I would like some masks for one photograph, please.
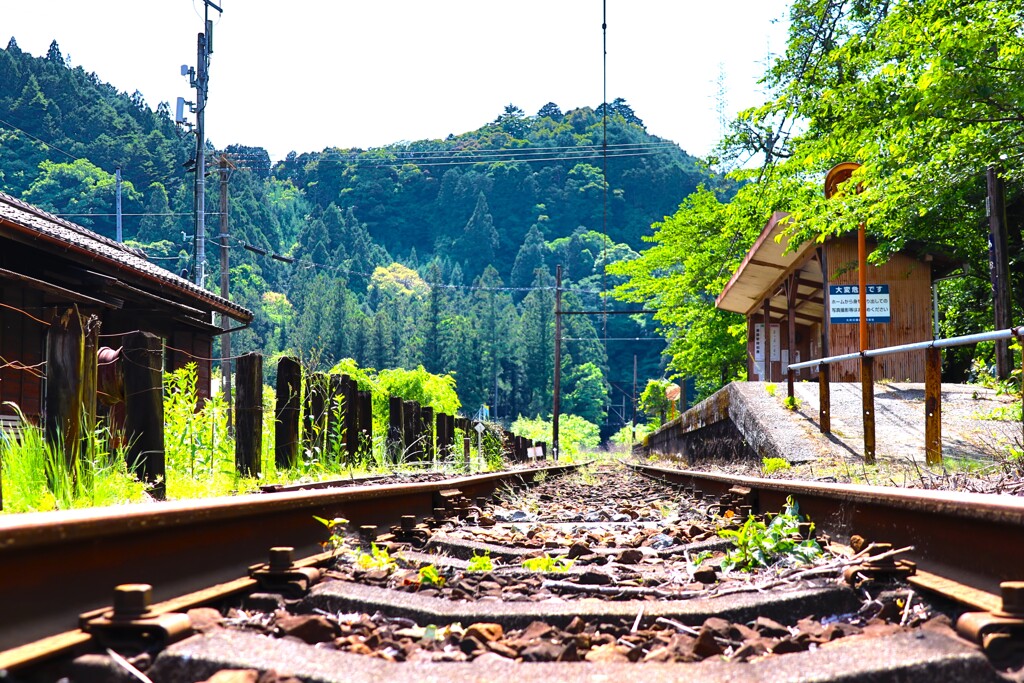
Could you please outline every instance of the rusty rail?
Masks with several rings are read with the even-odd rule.
[[[402,515],[429,516],[439,504],[441,491],[458,490],[468,499],[489,495],[504,484],[521,485],[532,481],[536,472],[562,473],[576,468],[570,464],[461,477],[436,482],[352,487],[255,495],[9,516],[0,519],[0,652],[58,634],[76,634],[78,614],[110,605],[114,587],[120,584],[152,584],[155,601],[167,601],[217,585],[237,581],[251,564],[265,562],[269,548],[290,545],[300,557],[320,553],[328,532],[312,516],[349,519],[353,528],[368,524],[397,525]]]
[[[794,400],[795,371],[802,369],[819,368],[819,430],[826,434],[831,433],[830,410],[829,366],[836,363],[861,359],[862,407],[865,463],[873,464],[875,460],[875,420],[873,371],[875,358],[893,354],[920,351],[925,351],[925,428],[926,462],[930,465],[941,464],[942,455],[941,418],[941,349],[989,341],[995,341],[1014,338],[1024,339],[1024,325],[1014,328],[868,350],[790,364],[787,371],[787,390],[790,400]],[[1024,403],[1024,386],[1022,386],[1022,403]]]
[[[1018,497],[853,485],[832,485],[816,482],[781,479],[768,479],[691,471],[630,463],[631,468],[647,476],[691,488],[698,494],[726,497],[738,487],[750,490],[745,499],[755,513],[776,512],[784,507],[787,496],[794,495],[802,513],[833,538],[845,542],[854,533],[869,541],[891,543],[895,547],[914,546],[909,558],[916,561],[920,570],[912,581],[980,609],[998,606],[997,596],[1001,582],[1019,580],[1024,566],[1024,498]]]

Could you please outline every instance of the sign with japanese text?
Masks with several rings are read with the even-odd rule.
[[[830,321],[834,324],[859,323],[859,285],[829,285],[829,301]],[[890,314],[890,297],[888,284],[867,285],[866,301],[867,305],[867,323],[887,323],[891,321]]]

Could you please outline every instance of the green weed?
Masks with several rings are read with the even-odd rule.
[[[791,469],[791,464],[783,458],[773,457],[764,457],[762,460],[762,476],[769,476],[778,471]]]
[[[420,568],[418,573],[419,577],[419,582],[421,586],[431,586],[440,588],[444,586],[446,580],[438,571],[434,565],[428,565]]]
[[[492,559],[489,554],[489,551],[485,551],[484,555],[479,555],[474,551],[473,557],[469,559],[467,566],[467,571],[472,572],[491,572],[494,568],[494,564]]]
[[[563,557],[551,557],[545,553],[542,557],[530,558],[523,560],[522,567],[527,570],[533,572],[556,573],[567,572],[575,562]]]
[[[748,571],[780,562],[805,564],[810,563],[822,554],[822,550],[815,540],[803,540],[800,534],[800,525],[802,521],[797,504],[790,495],[783,511],[774,517],[768,525],[751,515],[739,530],[727,529],[719,531],[719,537],[732,540],[733,546],[726,554],[721,566],[724,571],[736,569]]]
[[[395,570],[398,566],[397,562],[390,554],[387,548],[378,546],[372,542],[370,553],[360,551],[355,554],[355,564],[362,569],[367,571],[376,570],[382,570],[389,573]]]
[[[800,408],[802,404],[802,400],[795,396],[786,396],[783,400],[783,405],[786,409],[791,411],[795,411]]]
[[[777,387],[775,383],[770,382],[765,384],[765,389],[768,395],[773,397],[776,395]]]

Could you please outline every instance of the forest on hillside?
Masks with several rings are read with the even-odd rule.
[[[703,183],[726,186],[672,142],[650,135],[630,105],[619,98],[608,105],[564,111],[551,102],[532,116],[511,104],[478,129],[442,140],[403,142],[370,150],[329,148],[318,152],[291,153],[276,163],[258,144],[208,144],[207,155],[211,165],[224,153],[234,165],[229,177],[230,297],[256,313],[253,325],[233,336],[233,351],[296,352],[312,367],[327,368],[345,357],[371,368],[414,367],[455,375],[462,404],[469,413],[486,403],[499,419],[550,414],[552,401],[555,269],[561,264],[566,310],[620,310],[637,306],[614,301],[605,294],[623,280],[605,275],[605,264],[637,258],[652,223],[674,213],[681,200]],[[166,102],[151,108],[138,93],[122,93],[82,67],[70,64],[55,41],[40,58],[21,51],[13,37],[0,57],[0,189],[111,237],[114,233],[114,171],[122,169],[125,240],[142,248],[155,263],[191,278],[193,259],[193,193],[194,137],[174,124]],[[664,374],[664,344],[649,316],[573,316],[565,316],[562,409],[614,430],[631,416],[634,355],[641,383]],[[207,194],[208,235],[215,236],[220,185],[211,174]],[[217,245],[209,240],[206,286],[214,290],[219,280]]]

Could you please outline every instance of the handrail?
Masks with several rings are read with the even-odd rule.
[[[866,465],[875,462],[874,359],[892,354],[917,351],[925,351],[925,442],[926,462],[930,465],[940,464],[942,451],[941,430],[941,349],[988,341],[995,341],[1013,338],[1024,338],[1024,325],[1006,329],[867,350],[828,357],[787,365],[787,387],[790,400],[794,399],[795,371],[803,369],[817,368],[819,375],[819,430],[825,434],[830,434],[830,366],[835,363],[860,359],[861,365],[862,402],[863,406],[864,456]],[[1022,387],[1022,401],[1024,401],[1024,387]]]
[[[789,370],[798,370],[812,368],[865,357],[880,357],[897,353],[925,350],[932,348],[941,349],[988,341],[994,341],[1024,336],[1024,325],[1019,327],[947,338],[933,340],[867,350],[796,363],[788,365]]]

